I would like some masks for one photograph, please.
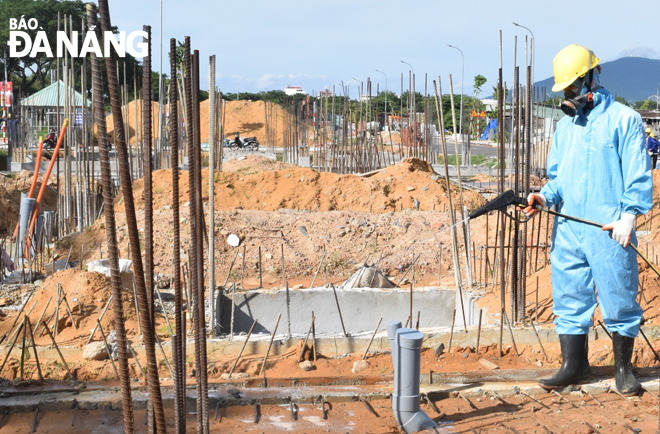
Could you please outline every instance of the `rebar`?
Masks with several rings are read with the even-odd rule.
[[[152,92],[151,59],[151,26],[144,26],[143,30],[146,34],[143,41],[147,48],[147,55],[143,59],[142,96],[143,137],[144,207],[144,243],[143,247],[145,252],[144,263],[144,277],[149,304],[150,318],[153,325],[155,321],[155,308],[153,276],[153,212],[152,179],[153,164],[152,159]]]
[[[120,378],[119,373],[114,362],[113,355],[110,347],[105,336],[104,330],[103,329],[99,320],[97,318],[97,324],[103,340],[107,353],[110,360],[113,368],[116,374],[118,379]]]
[[[258,322],[258,319],[255,319],[246,337],[245,341],[230,370],[229,375],[230,380],[232,375],[235,368],[242,355],[243,352],[255,327]]]
[[[365,360],[368,352],[373,341],[377,333],[379,328],[382,321],[382,317],[381,317],[378,322],[377,326],[374,331],[374,332],[364,353],[362,357],[362,360]]]
[[[115,141],[120,169],[120,175],[130,244],[132,248],[132,259],[140,312],[145,332],[144,337],[145,352],[147,356],[148,390],[152,397],[155,415],[156,431],[160,434],[164,434],[166,430],[165,420],[159,379],[152,324],[150,316],[140,247],[140,238],[137,223],[127,151],[121,106],[118,80],[114,54],[105,58],[108,77],[108,84],[114,123]],[[101,26],[102,31],[111,31],[112,28],[107,0],[99,0],[99,7]],[[125,343],[118,342],[119,350],[125,353],[126,349]],[[117,295],[114,303],[121,303],[121,296]],[[108,203],[113,199],[109,198],[105,200],[107,210]],[[102,104],[103,98],[99,97],[97,102]],[[126,363],[126,373],[128,373],[128,367]],[[124,418],[128,417],[124,413]]]
[[[129,434],[134,433],[132,397],[128,367],[128,355],[125,349],[127,345],[122,298],[122,286],[119,266],[114,207],[114,198],[105,113],[102,70],[101,60],[92,52],[91,57],[92,79],[92,87],[98,131],[97,135],[102,182],[103,206],[104,211],[111,286],[113,303],[114,323],[118,348],[118,361],[120,377],[124,426],[124,433]],[[96,27],[98,30],[96,10],[94,4],[88,4],[87,9],[87,19],[90,29]],[[44,326],[50,334],[47,326],[44,322]],[[52,341],[55,342],[54,338],[51,334]],[[105,6],[107,12],[107,2]],[[97,31],[97,36],[101,33]]]
[[[215,75],[216,59],[215,55],[209,57],[209,93],[210,97],[209,106],[209,135],[208,139],[209,151],[209,218],[208,230],[209,232],[208,255],[208,267],[209,289],[210,311],[210,326],[212,331],[215,331],[215,263],[215,236],[214,203],[215,154],[215,150],[216,98]]]
[[[185,333],[181,333],[184,327],[182,313],[181,275],[180,252],[181,247],[180,238],[179,191],[179,133],[178,128],[179,124],[178,107],[178,89],[176,85],[170,85],[170,92],[170,135],[172,167],[172,194],[173,226],[173,277],[175,312],[175,323],[176,339],[173,339],[173,356],[175,367],[175,405],[177,417],[175,426],[178,434],[185,434],[186,421],[185,402],[185,356],[183,352],[184,344],[186,338]],[[171,38],[170,46],[171,82],[178,83],[176,57],[177,39]]]
[[[69,375],[69,379],[73,379],[72,373],[71,372],[66,361],[63,356],[60,349],[55,340],[46,323],[42,322],[43,325],[46,331],[50,338],[53,345],[56,349]]]
[[[281,312],[278,316],[275,326],[272,332],[267,351],[263,361],[259,375],[263,375],[267,361],[273,342],[281,317]]]

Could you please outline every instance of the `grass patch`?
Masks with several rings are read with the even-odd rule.
[[[471,157],[471,165],[485,165],[492,168],[497,166],[497,158],[493,157],[488,157],[482,154],[478,154]],[[456,165],[456,155],[448,155],[447,161],[448,165]],[[444,158],[441,154],[438,158],[438,164],[444,164]],[[463,165],[462,161],[462,157],[458,155],[459,164]]]

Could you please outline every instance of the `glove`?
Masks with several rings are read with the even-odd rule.
[[[539,211],[532,206],[538,204],[544,207],[546,206],[546,197],[542,194],[538,194],[530,193],[527,199],[529,205],[522,211],[529,217],[536,215]]]
[[[625,248],[629,245],[636,219],[636,215],[631,213],[624,213],[622,215],[620,220],[611,223],[602,227],[602,231],[612,231],[611,236],[612,238]]]

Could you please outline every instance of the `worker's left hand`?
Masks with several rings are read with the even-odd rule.
[[[612,231],[611,236],[612,238],[625,248],[629,245],[636,219],[636,215],[624,212],[622,215],[620,220],[611,223],[602,227],[602,231]]]

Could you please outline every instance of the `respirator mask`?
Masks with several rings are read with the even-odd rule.
[[[564,90],[565,101],[561,102],[561,109],[567,116],[574,117],[581,112],[583,113],[587,110],[594,109],[593,91],[600,88],[598,77],[602,68],[598,65],[594,68],[589,70],[587,74],[575,80],[573,84]]]

